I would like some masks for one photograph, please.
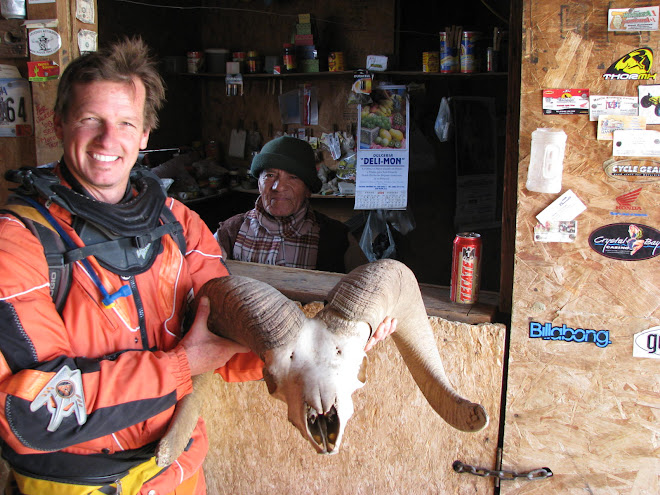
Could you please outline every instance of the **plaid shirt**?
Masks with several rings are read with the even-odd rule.
[[[255,208],[247,213],[237,235],[233,250],[233,258],[237,260],[298,268],[311,269],[316,268],[320,235],[320,227],[307,201],[296,214],[286,217],[274,217],[267,213],[263,207],[260,196],[256,201]]]

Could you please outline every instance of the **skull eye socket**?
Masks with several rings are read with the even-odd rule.
[[[273,377],[265,368],[263,374],[264,376],[264,380],[266,383],[269,394],[272,395],[276,392],[277,388],[277,385]]]

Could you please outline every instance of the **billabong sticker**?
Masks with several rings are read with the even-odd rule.
[[[609,330],[600,330],[579,328],[575,329],[562,324],[561,326],[554,326],[549,321],[543,324],[538,322],[532,321],[529,325],[529,338],[541,338],[544,340],[560,340],[568,342],[583,342],[594,343],[599,347],[603,348],[612,343],[609,338]]]
[[[592,249],[603,256],[613,259],[629,261],[634,261],[650,259],[660,254],[660,232],[652,227],[635,223],[617,223],[603,226],[593,231],[589,237],[589,244]]]
[[[651,79],[655,80],[657,74],[650,74],[653,61],[653,53],[651,48],[643,47],[632,51],[622,57],[611,65],[603,75],[602,77],[607,80],[647,80]]]

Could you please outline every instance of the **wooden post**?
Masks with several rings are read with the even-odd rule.
[[[52,61],[60,66],[60,74],[69,63],[80,55],[78,43],[78,36],[81,29],[98,32],[96,0],[75,1],[65,0],[56,0],[56,3],[48,3],[28,4],[28,19],[34,24],[28,25],[28,37],[31,30],[55,24],[51,29],[57,32],[61,39],[61,47],[55,54],[42,56],[30,53],[30,61]],[[55,103],[57,87],[59,80],[49,80],[41,82],[32,82],[32,91],[35,126],[35,142],[37,163],[42,164],[57,160],[61,157],[62,152],[60,144],[54,133],[53,122],[53,108]],[[77,12],[84,8],[89,14],[89,9],[93,9],[93,23],[83,22],[76,17]],[[44,26],[38,26],[37,20],[44,20]],[[49,20],[56,21],[48,25]]]

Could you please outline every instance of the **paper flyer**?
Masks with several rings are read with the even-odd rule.
[[[658,24],[659,6],[650,6],[648,7],[608,9],[608,31],[654,31],[658,30]]]
[[[640,84],[638,87],[639,109],[639,115],[646,117],[646,125],[660,124],[660,85],[644,85]]]
[[[598,95],[589,95],[589,111],[590,121],[597,121],[600,115],[621,115],[638,116],[638,106],[639,108],[638,98],[633,96],[620,96]]]
[[[393,85],[380,85],[372,91],[373,104],[358,106],[360,114],[357,133],[360,138],[357,152],[355,206],[355,210],[386,209],[405,209],[407,205],[409,158],[408,138],[409,120],[409,105],[405,86]]]
[[[646,130],[646,118],[642,116],[614,115],[599,115],[597,129],[597,140],[612,140],[614,131],[619,130]]]
[[[542,106],[544,114],[584,114],[589,113],[589,89],[545,89],[543,92],[543,99]]]
[[[571,221],[550,221],[543,225],[539,223],[534,228],[534,242],[574,242],[577,236],[577,223],[576,219]]]

